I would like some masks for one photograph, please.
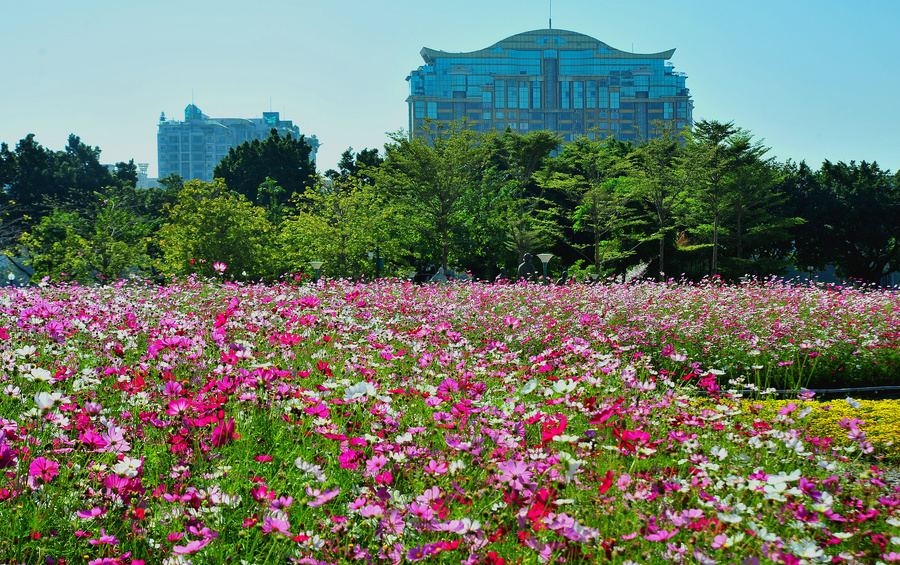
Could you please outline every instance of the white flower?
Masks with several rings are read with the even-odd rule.
[[[454,474],[460,470],[467,468],[465,464],[462,460],[455,460],[450,462],[449,467],[449,473]]]
[[[124,459],[112,467],[112,471],[118,475],[129,478],[136,477],[142,464],[141,459],[135,459],[124,455]]]
[[[806,540],[792,541],[788,544],[793,553],[794,553],[800,557],[811,558],[816,558],[824,555],[824,551],[817,545],[815,541],[808,539],[804,539]]]
[[[538,383],[536,379],[532,379],[526,383],[520,392],[520,395],[526,395],[530,393],[536,389]]]
[[[46,392],[42,391],[35,394],[34,400],[37,405],[38,409],[42,411],[48,411],[52,409],[54,402],[53,396]]]
[[[715,446],[711,448],[710,453],[712,456],[717,458],[720,460],[724,460],[728,455],[728,451],[724,448],[720,448],[719,446]]]
[[[847,396],[846,400],[847,404],[851,406],[852,408],[857,409],[861,408],[861,403]]]
[[[52,380],[52,373],[45,369],[38,367],[34,367],[31,371],[27,376],[28,379],[32,381],[44,382],[48,382]]]
[[[370,382],[362,381],[351,386],[345,389],[344,394],[344,400],[347,401],[366,396],[376,396],[376,389]]]

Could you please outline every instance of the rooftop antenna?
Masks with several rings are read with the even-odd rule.
[[[549,12],[548,25],[549,25],[548,29],[552,29],[552,0],[549,0]]]

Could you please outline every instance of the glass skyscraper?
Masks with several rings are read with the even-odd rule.
[[[227,155],[230,148],[255,140],[265,141],[274,127],[281,136],[291,135],[293,139],[300,139],[299,127],[288,120],[281,120],[278,112],[263,112],[262,118],[247,119],[243,118],[211,118],[191,103],[185,109],[185,121],[167,120],[162,114],[158,126],[158,177],[162,178],[173,173],[180,175],[185,181],[195,179],[211,182],[213,178],[213,171],[221,159]],[[309,160],[314,161],[319,144],[316,136],[308,136],[304,138],[312,148]]]
[[[613,133],[618,139],[638,142],[654,135],[656,120],[678,129],[691,126],[693,105],[685,83],[686,75],[675,71],[670,59],[675,49],[653,54],[642,54],[620,51],[592,37],[571,31],[544,29],[517,34],[482,50],[465,53],[452,53],[425,48],[420,51],[425,63],[407,77],[409,84],[409,130],[413,136],[419,135],[426,117],[445,123],[464,118],[478,131],[511,129],[523,133],[533,130],[550,130],[561,134],[566,142],[581,135],[605,137]]]

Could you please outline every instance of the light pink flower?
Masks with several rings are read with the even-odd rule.
[[[118,545],[120,542],[115,536],[106,534],[105,530],[101,529],[101,536],[97,539],[92,539],[88,540],[89,544],[94,545],[101,545],[105,544],[112,545]]]
[[[172,552],[177,555],[184,555],[194,553],[208,545],[212,540],[209,538],[204,538],[206,539],[191,541],[186,546],[174,545]]]
[[[310,487],[306,487],[306,491],[309,496],[316,497],[316,499],[307,503],[311,507],[318,507],[332,499],[339,494],[340,490],[339,487],[329,491],[327,489],[324,493],[316,489],[311,489]]]
[[[651,541],[664,541],[671,538],[679,532],[677,528],[671,531],[671,532],[663,529],[651,534],[644,536],[644,539]]]
[[[288,520],[283,520],[272,517],[265,517],[263,521],[262,530],[265,533],[279,533],[289,536],[293,535],[289,532],[290,524]]]

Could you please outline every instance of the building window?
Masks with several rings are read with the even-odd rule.
[[[498,111],[495,114],[495,119],[500,120],[504,119],[504,112]]]
[[[425,114],[425,105],[423,101],[414,101],[414,118],[424,118]]]
[[[674,106],[673,102],[665,102],[664,105],[663,119],[669,120],[673,118]]]
[[[528,109],[529,93],[529,83],[523,81],[519,83],[518,87],[519,107],[521,109]]]
[[[531,108],[536,109],[541,109],[541,82],[535,81],[531,83],[531,91],[532,99]]]
[[[580,109],[584,107],[584,83],[580,81],[574,81],[573,84],[573,108]]]
[[[517,91],[515,83],[511,83],[507,89],[507,108],[513,109],[517,108],[518,104],[517,97]]]
[[[597,94],[596,81],[585,81],[586,99],[586,108],[597,108]]]
[[[619,108],[620,94],[617,90],[616,92],[610,92],[610,108],[617,109]]]
[[[437,102],[427,102],[427,117],[434,119],[438,118],[437,117]]]
[[[560,109],[569,109],[571,106],[570,98],[571,82],[569,81],[560,81]]]
[[[501,80],[497,80],[495,83],[495,92],[497,95],[495,98],[495,104],[496,108],[505,108],[505,81]]]

